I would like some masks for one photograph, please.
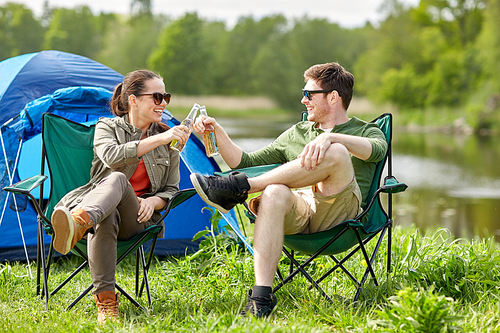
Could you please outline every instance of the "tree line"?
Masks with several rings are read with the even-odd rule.
[[[377,102],[388,102],[403,110],[437,107],[466,107],[478,127],[487,127],[492,115],[500,106],[500,0],[421,0],[417,7],[407,7],[397,0],[386,0],[382,7],[385,19],[376,26],[370,24],[357,28],[344,28],[326,19],[303,17],[290,20],[281,15],[274,15],[258,19],[242,16],[231,30],[222,22],[203,19],[195,13],[188,13],[177,19],[151,13],[151,0],[132,0],[130,15],[125,16],[112,13],[93,14],[87,6],[72,8],[51,8],[46,1],[42,17],[35,17],[30,9],[21,4],[9,3],[0,7],[0,60],[21,54],[48,49],[53,49],[83,55],[105,64],[123,74],[138,68],[149,68],[158,72],[164,77],[168,90],[175,94],[214,94],[243,96],[260,95],[269,96],[285,108],[298,109],[300,98],[300,90],[304,84],[302,74],[311,64],[337,61],[354,74],[356,79],[355,94],[364,95]]]

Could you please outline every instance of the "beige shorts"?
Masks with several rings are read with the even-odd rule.
[[[361,192],[355,178],[347,187],[337,194],[326,196],[311,189],[297,190],[293,191],[295,198],[294,204],[290,212],[285,216],[284,225],[284,232],[286,235],[297,234],[306,234],[318,232],[330,229],[345,220],[353,218],[362,212],[361,204],[362,200]],[[250,199],[249,205],[253,213],[257,212],[260,196]]]

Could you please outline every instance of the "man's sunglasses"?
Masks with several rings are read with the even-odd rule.
[[[171,99],[171,94],[169,93],[164,93],[164,94],[157,92],[153,92],[155,93],[143,94],[138,94],[135,96],[143,96],[147,95],[149,96],[153,96],[154,102],[156,105],[160,105],[164,99],[167,105],[168,105]]]
[[[323,93],[328,93],[333,91],[335,89],[327,90],[307,90],[303,89],[303,96],[307,98],[309,100],[311,100],[312,96],[311,96],[312,94]]]

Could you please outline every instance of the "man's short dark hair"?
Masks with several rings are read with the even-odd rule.
[[[335,62],[330,63],[320,64],[312,66],[304,72],[304,77],[306,82],[310,79],[314,80],[320,85],[321,89],[328,90],[336,90],[342,99],[342,103],[345,110],[347,110],[352,99],[354,82],[354,77],[350,72],[346,70],[339,64]]]

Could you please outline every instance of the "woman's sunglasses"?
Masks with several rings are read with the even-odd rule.
[[[164,99],[167,105],[168,105],[171,99],[171,94],[169,93],[165,93],[153,92],[155,93],[143,94],[138,94],[135,96],[146,96],[144,95],[152,96],[156,105],[160,105]]]

